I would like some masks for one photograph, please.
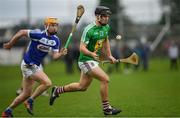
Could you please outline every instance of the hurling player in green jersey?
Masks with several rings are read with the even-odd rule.
[[[80,49],[80,54],[78,62],[79,67],[81,70],[81,74],[80,81],[78,82],[68,84],[68,85],[57,87],[56,86],[52,88],[52,91],[50,99],[50,105],[53,105],[54,102],[57,97],[61,94],[65,92],[86,91],[89,86],[94,78],[95,78],[100,81],[100,92],[102,104],[102,109],[104,114],[107,115],[115,115],[121,112],[122,111],[112,107],[109,102],[108,93],[108,88],[109,76],[99,67],[98,62],[100,58],[101,55],[105,54],[108,59],[113,63],[115,63],[118,61],[112,56],[111,52],[110,47],[108,36],[110,28],[108,24],[109,19],[111,14],[111,12],[109,8],[104,6],[98,6],[95,11],[96,20],[92,23],[87,26],[84,30],[81,38]]]

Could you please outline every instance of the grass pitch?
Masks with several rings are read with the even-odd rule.
[[[141,117],[139,116],[146,117],[169,117],[173,116],[176,117],[180,117],[180,96],[179,92],[180,88],[180,76],[179,71],[169,71],[169,61],[166,59],[154,59],[150,61],[150,66],[149,71],[145,72],[140,70],[134,71],[128,74],[123,73],[123,71],[118,72],[114,72],[110,74],[109,92],[109,100],[112,105],[118,108],[122,108],[122,112],[116,116],[123,117]],[[82,92],[66,93],[60,96],[55,102],[54,106],[49,106],[49,97],[39,96],[35,101],[34,105],[34,109],[35,117],[45,117],[43,116],[53,117],[57,116],[62,117],[102,117],[101,103],[100,98],[99,83],[97,80],[93,80],[93,81],[89,88],[86,92]],[[15,97],[15,90],[20,86],[21,82],[21,72],[19,66],[0,66],[0,111],[2,112],[12,101]],[[78,70],[75,70],[75,73],[71,75],[67,75],[65,72],[65,65],[61,62],[53,62],[45,66],[45,71],[52,81],[54,85],[62,85],[78,81],[80,74]],[[25,108],[23,104],[22,104],[13,111],[15,117],[30,117]],[[50,92],[51,89],[47,90]]]

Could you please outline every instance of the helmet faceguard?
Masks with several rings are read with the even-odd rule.
[[[56,28],[55,30],[54,27],[52,31],[52,28],[49,27],[56,24],[56,25],[60,24],[58,23],[58,19],[54,17],[47,17],[47,19],[46,17],[44,21],[45,29],[48,33],[48,34],[52,35],[57,34]]]
[[[107,21],[104,22],[103,18],[104,16],[108,16],[108,18],[111,14],[111,12],[109,8],[104,6],[98,6],[95,11],[95,15],[97,16],[97,20],[99,23],[100,24],[103,26],[107,24],[109,22]]]

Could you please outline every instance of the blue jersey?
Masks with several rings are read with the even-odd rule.
[[[35,64],[39,66],[44,58],[49,52],[54,51],[59,51],[60,43],[60,42],[59,38],[55,35],[48,36],[46,31],[34,30],[29,30],[28,33],[29,38],[31,38],[31,40],[26,52],[24,55],[24,59],[25,63],[30,65]]]

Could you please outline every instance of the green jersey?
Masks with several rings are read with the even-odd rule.
[[[96,51],[98,56],[100,56],[102,47],[103,47],[103,43],[108,37],[109,32],[110,28],[108,24],[104,26],[97,26],[95,22],[92,23],[85,27],[85,28],[82,35],[81,40],[81,41],[87,45],[87,49],[92,52]],[[84,62],[90,60],[94,60],[93,57],[86,55],[81,52],[80,53],[79,60],[77,61],[82,62]]]

